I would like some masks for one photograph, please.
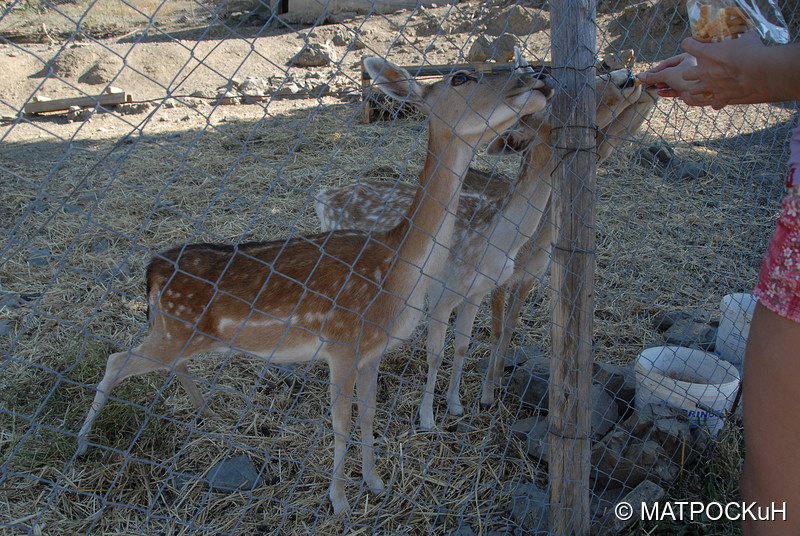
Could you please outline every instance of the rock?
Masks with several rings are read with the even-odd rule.
[[[678,463],[687,463],[691,460],[690,455],[691,447],[694,442],[688,418],[683,411],[658,404],[649,404],[633,417],[638,420],[637,427],[641,426],[642,421],[648,423],[649,429],[647,433],[643,438],[656,441],[672,459]]]
[[[598,484],[634,486],[647,479],[670,482],[676,478],[682,464],[688,463],[695,458],[699,449],[695,447],[697,441],[691,431],[687,417],[682,411],[656,404],[649,404],[639,412],[635,412],[627,419],[612,430],[592,447],[592,476]]]
[[[516,362],[522,363],[528,361],[535,363],[536,369],[545,370],[549,370],[549,357],[541,346],[533,344],[535,345],[516,347],[513,359]]]
[[[441,27],[439,22],[435,20],[428,21],[417,24],[412,27],[415,35],[418,37],[427,37],[434,36],[438,34],[444,34],[444,29]]]
[[[364,49],[366,46],[357,36],[354,32],[344,29],[334,33],[331,39],[332,45],[339,46],[348,47],[348,49],[357,50]]]
[[[705,320],[705,315],[698,310],[693,311],[685,311],[663,312],[659,314],[654,318],[653,327],[659,331],[664,332],[677,322],[683,320],[688,320],[704,322]]]
[[[330,93],[330,87],[327,83],[323,83],[315,86],[311,88],[308,92],[312,97],[317,98],[324,96]]]
[[[291,82],[287,82],[279,86],[275,92],[275,96],[289,96],[296,95],[302,92],[304,90],[296,84]]]
[[[670,167],[674,166],[675,158],[674,151],[670,145],[662,141],[651,145],[648,147],[639,149],[638,153],[640,164],[645,167],[656,168],[660,170],[664,170]]]
[[[525,403],[534,407],[544,409],[548,408],[547,392],[550,382],[550,359],[538,345],[519,348],[514,352],[513,361],[518,364],[511,377],[509,388],[512,394],[517,395]]]
[[[51,262],[52,258],[52,254],[49,249],[37,249],[32,251],[27,260],[28,264],[34,266],[45,266]]]
[[[592,519],[600,518],[612,509],[622,498],[629,488],[622,486],[599,485],[595,482],[590,492],[590,508]],[[601,488],[600,492],[596,488]]]
[[[67,115],[67,120],[70,122],[81,121],[85,121],[91,118],[95,111],[94,109],[86,108],[82,108],[78,106],[73,106],[68,109]]]
[[[511,517],[520,528],[527,533],[532,531],[543,530],[546,528],[548,497],[547,490],[539,487],[533,483],[527,483],[519,482],[511,491]]]
[[[531,458],[540,460],[549,463],[549,447],[548,438],[549,422],[545,416],[535,416],[519,420],[512,424],[511,431],[513,435],[526,441],[526,452]],[[592,438],[600,438],[615,426],[620,417],[618,407],[614,399],[608,395],[603,387],[594,383],[591,388],[592,406],[590,421]]]
[[[193,92],[188,96],[201,99],[208,99],[208,100],[216,98],[217,94],[215,91],[208,89],[200,89]]]
[[[134,115],[144,113],[148,111],[153,106],[149,103],[127,103],[125,104],[121,104],[116,106],[116,110],[121,114],[126,115]]]
[[[86,192],[82,194],[78,197],[77,202],[82,205],[90,205],[96,203],[98,199],[98,193],[91,191],[90,192]]]
[[[626,533],[626,529],[635,522],[640,520],[641,509],[637,505],[646,504],[651,505],[659,501],[665,496],[666,492],[662,487],[648,480],[644,480],[626,495],[615,501],[602,517],[593,525],[591,533],[596,536],[614,536]],[[625,503],[633,506],[631,511],[633,515],[627,519],[621,518],[615,510],[615,506],[621,503]]]
[[[491,41],[484,35],[481,35],[472,43],[467,56],[470,61],[475,61],[479,62],[491,60],[506,62],[514,61],[514,47],[519,45],[519,40],[513,35],[509,34],[505,34]]]
[[[9,320],[2,320],[0,323],[0,337],[4,337],[12,335],[12,322]]]
[[[614,399],[607,393],[602,385],[591,384],[591,394],[592,406],[590,418],[591,432],[591,437],[595,439],[602,437],[616,424],[620,416],[618,406]]]
[[[527,351],[532,352],[538,352],[538,356],[545,357],[543,352],[540,347],[522,347],[516,349],[514,353],[510,356],[506,355],[504,358],[504,370],[512,370],[523,365],[533,354],[528,354],[526,352],[526,348],[534,348]],[[473,365],[476,371],[485,372],[488,368],[489,364],[493,358],[488,356],[477,361]]]
[[[542,409],[548,409],[549,405],[548,397],[549,379],[549,363],[547,369],[543,370],[535,368],[536,364],[528,361],[521,367],[516,369],[512,376],[509,388],[511,392],[520,398],[522,402],[531,406]]]
[[[704,322],[699,322],[693,319],[681,319],[676,322],[668,329],[664,333],[665,344],[681,346],[689,348],[697,348],[708,351],[712,351],[715,346],[717,329]]]
[[[102,272],[99,276],[100,280],[107,284],[117,281],[126,279],[132,276],[132,270],[127,262],[122,262],[113,269]]]
[[[209,470],[208,476],[209,484],[213,490],[218,491],[228,492],[240,490],[250,490],[260,485],[261,481],[258,471],[246,455],[241,455],[221,462]]]
[[[519,36],[527,36],[530,34],[550,28],[549,12],[538,9],[534,9],[517,5],[513,5],[504,9],[498,10],[492,10],[483,20],[486,33],[493,36],[501,36],[505,34],[511,34]]]
[[[317,67],[326,66],[336,61],[336,57],[334,51],[327,45],[316,43],[307,43],[289,62],[289,66],[312,67]]]
[[[646,148],[642,148],[637,151],[638,161],[639,165],[649,170],[662,170],[663,167],[657,157]]]
[[[635,397],[636,383],[636,378],[633,364],[626,366],[622,366],[609,363],[596,361],[594,364],[593,377],[593,382],[604,387],[607,393],[614,398],[620,410],[624,412],[633,407]]]
[[[477,536],[476,534],[470,525],[465,524],[449,534],[449,536]]]
[[[666,166],[670,165],[675,156],[674,149],[667,143],[663,141],[650,145],[646,150],[651,153],[661,165]]]
[[[96,63],[78,79],[79,82],[92,85],[105,85],[114,81],[124,66],[123,60],[115,55],[109,54]]]
[[[256,77],[248,77],[235,86],[241,93],[253,94],[260,92],[268,93],[272,91],[272,86],[269,80]]]
[[[90,251],[93,253],[103,253],[111,247],[111,242],[107,239],[103,238],[94,242],[90,247]]]
[[[31,209],[35,212],[42,212],[46,210],[50,207],[50,204],[46,201],[40,198],[36,199],[31,205]]]
[[[675,166],[673,164],[673,172],[676,178],[680,180],[697,180],[706,176],[707,174],[703,166],[698,163],[690,161],[685,161]]]
[[[608,436],[592,447],[592,476],[597,482],[614,486],[635,486],[648,478],[660,481],[673,481],[677,476],[679,468],[674,464],[661,446],[656,441],[641,441],[634,438],[626,431],[622,429],[616,429]]]
[[[11,294],[0,292],[0,312],[9,312],[20,307],[24,302],[23,300]]]
[[[547,441],[547,437],[549,428],[549,422],[546,417],[538,416],[520,420],[512,424],[511,431],[513,435],[526,441],[526,452],[531,458],[545,463],[549,463],[549,446]]]

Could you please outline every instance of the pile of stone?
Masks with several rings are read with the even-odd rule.
[[[691,428],[685,412],[662,405],[651,404],[639,409],[634,407],[636,381],[633,367],[601,362],[595,362],[591,390],[591,505],[593,533],[616,533],[624,528],[613,514],[613,507],[631,494],[649,501],[657,500],[677,478],[684,467],[695,460],[710,442],[706,431]],[[550,359],[540,347],[521,347],[506,363],[512,374],[508,389],[510,394],[519,397],[523,404],[535,409],[535,415],[512,424],[512,434],[525,441],[528,457],[546,465],[549,461],[549,439],[548,400]],[[507,509],[523,531],[541,531],[546,525],[547,491],[539,487],[534,494],[529,488],[535,483],[522,481],[516,485]],[[693,317],[685,317],[685,322],[694,322]],[[683,325],[674,321],[671,326]],[[628,523],[636,522],[635,515]],[[529,498],[521,502],[522,495]]]

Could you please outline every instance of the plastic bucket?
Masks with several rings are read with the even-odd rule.
[[[756,299],[752,294],[742,293],[725,295],[720,303],[721,315],[716,340],[716,353],[726,361],[736,364],[743,363],[750,325],[756,304]]]
[[[636,384],[635,405],[637,409],[641,409],[649,403],[663,404],[686,412],[691,425],[706,428],[715,436],[722,427],[726,412],[731,409],[740,381],[740,376],[734,365],[720,359],[715,354],[701,350],[675,346],[659,346],[644,350],[639,355],[635,364]]]

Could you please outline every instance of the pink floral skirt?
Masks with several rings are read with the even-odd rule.
[[[762,264],[759,280],[754,293],[759,302],[772,312],[796,322],[800,322],[800,187],[791,187],[783,200],[780,215],[765,258]]]

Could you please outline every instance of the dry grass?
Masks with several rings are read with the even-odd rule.
[[[38,526],[42,534],[185,534],[199,532],[235,534],[327,534],[347,529],[349,534],[448,534],[466,522],[482,533],[511,523],[503,509],[511,480],[542,481],[546,476],[509,431],[512,422],[531,413],[510,395],[488,412],[478,408],[479,374],[469,370],[464,384],[465,417],[444,416],[445,403],[437,398],[438,431],[425,433],[413,429],[424,380],[423,338],[400,346],[383,359],[376,430],[381,453],[378,468],[388,485],[388,492],[377,497],[358,487],[357,463],[347,462],[353,511],[345,521],[333,518],[326,498],[332,452],[325,367],[309,364],[288,375],[254,358],[237,355],[206,355],[191,366],[219,417],[199,420],[182,391],[167,377],[157,375],[127,380],[100,414],[90,439],[102,446],[81,458],[74,457],[75,437],[109,352],[140,339],[144,328],[143,273],[151,253],[187,241],[236,242],[273,239],[318,230],[310,197],[319,188],[366,176],[412,180],[419,173],[425,138],[414,120],[362,125],[356,106],[328,103],[282,114],[266,113],[260,122],[213,122],[205,128],[136,135],[121,141],[98,139],[65,152],[56,139],[10,143],[1,151],[33,150],[60,163],[49,167],[34,159],[12,159],[1,180],[0,213],[12,227],[0,236],[1,291],[28,298],[28,305],[0,315],[14,324],[14,334],[2,340],[6,360],[0,367],[0,458],[4,472],[0,481],[5,535]],[[760,106],[710,117],[663,102],[647,128],[605,165],[599,176],[597,309],[594,340],[598,359],[629,363],[643,347],[659,340],[651,319],[662,310],[701,308],[713,314],[722,295],[752,287],[780,194],[780,184],[767,183],[764,172],[782,173],[790,109]],[[263,485],[250,492],[226,494],[210,490],[204,475],[216,462],[244,453],[262,470]],[[697,181],[665,177],[639,163],[636,150],[660,138],[674,145],[680,158],[701,163],[710,173]],[[547,343],[549,295],[541,289],[528,306],[515,343]],[[475,333],[474,359],[488,354],[488,323],[484,313]],[[49,249],[53,259],[45,267],[28,264],[33,249]],[[106,285],[102,275],[125,261],[131,272]],[[110,249],[96,254],[91,247],[100,239],[109,240]],[[515,161],[497,164],[507,175],[515,172]],[[46,203],[33,210],[35,198]]]

